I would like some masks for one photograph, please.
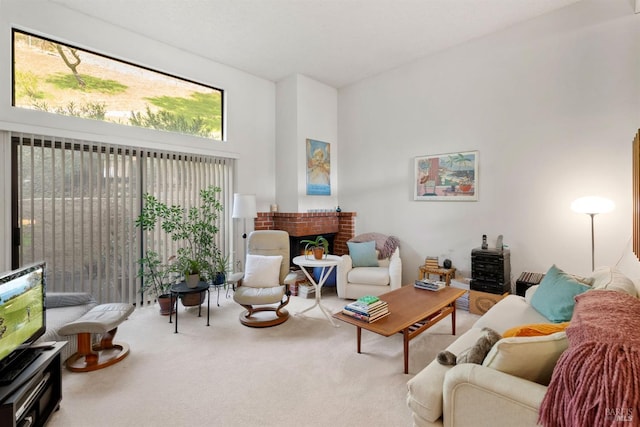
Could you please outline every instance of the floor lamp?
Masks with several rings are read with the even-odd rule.
[[[592,260],[592,271],[595,270],[594,254],[595,250],[594,237],[594,217],[598,214],[611,212],[614,208],[614,203],[610,200],[605,198],[593,196],[578,198],[571,205],[572,210],[578,213],[583,213],[589,215],[591,219],[591,238]]]
[[[252,194],[244,194],[234,193],[234,200],[233,205],[232,218],[243,219],[243,231],[244,250],[243,267],[246,260],[247,245],[246,220],[249,218],[257,218],[256,201],[256,197]]]

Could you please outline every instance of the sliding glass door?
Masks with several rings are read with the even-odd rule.
[[[24,134],[12,134],[12,222],[14,230],[12,263],[16,266],[40,260],[47,261],[48,291],[90,291],[99,302],[140,302],[140,280],[137,276],[139,258],[145,245],[152,244],[165,256],[169,257],[174,245],[160,233],[145,236],[134,225],[139,212],[143,194],[149,192],[164,201],[188,207],[198,203],[199,190],[213,184],[222,189],[221,200],[225,207],[231,205],[234,161],[230,159],[156,151],[123,146]],[[229,209],[225,210],[219,221],[218,246],[227,253],[231,253],[230,225],[231,221]]]

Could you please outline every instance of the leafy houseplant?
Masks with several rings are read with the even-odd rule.
[[[148,193],[143,195],[144,204],[135,224],[145,231],[152,231],[158,226],[175,242],[179,245],[173,271],[185,277],[194,272],[201,274],[210,271],[219,250],[215,241],[216,235],[219,231],[216,225],[218,217],[223,208],[218,195],[221,191],[220,187],[211,186],[200,190],[200,200],[198,204],[188,209],[179,205],[169,205],[160,201],[154,196]]]
[[[217,251],[214,259],[213,270],[211,276],[215,285],[220,285],[225,283],[226,278],[226,274],[230,269],[230,257],[228,254],[224,254],[220,251]]]
[[[321,259],[328,253],[329,243],[327,239],[322,236],[318,236],[313,240],[301,240],[301,243],[305,243],[305,256],[310,250],[313,254],[315,259]]]
[[[148,250],[142,258],[138,260],[139,266],[138,277],[143,278],[143,284],[140,291],[143,294],[148,291],[153,291],[160,305],[160,313],[167,316],[174,308],[170,307],[170,289],[172,284],[175,280],[175,274],[174,267],[171,263],[175,257],[170,257],[166,264],[162,264],[158,253],[152,250]]]

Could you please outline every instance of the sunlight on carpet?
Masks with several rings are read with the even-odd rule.
[[[318,308],[299,316],[294,314],[313,304],[313,300],[293,297],[287,308],[292,316],[282,325],[261,329],[242,326],[237,318],[243,308],[221,294],[219,308],[212,291],[211,326],[206,327],[206,301],[200,318],[197,309],[179,307],[179,334],[174,334],[174,325],[168,323],[168,318],[159,315],[157,306],[139,308],[119,327],[116,342],[121,341],[130,344],[131,354],[121,362],[103,370],[86,373],[63,372],[63,398],[60,409],[48,425],[52,427],[194,425],[227,426],[328,426],[332,425],[411,426],[411,416],[406,404],[406,382],[429,363],[437,353],[453,341],[450,318],[444,319],[410,343],[409,375],[403,373],[402,335],[398,334],[387,338],[365,331],[362,335],[362,354],[356,354],[356,327],[337,321],[340,327],[333,327]],[[457,335],[464,333],[479,317],[464,311],[457,311]],[[333,289],[326,289],[322,301],[332,312],[340,310],[347,301],[337,298]]]

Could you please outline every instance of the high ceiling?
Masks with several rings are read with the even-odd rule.
[[[48,0],[100,20],[275,82],[290,75],[300,73],[337,88],[402,65],[433,53],[505,28],[574,3],[581,0],[90,0]]]

